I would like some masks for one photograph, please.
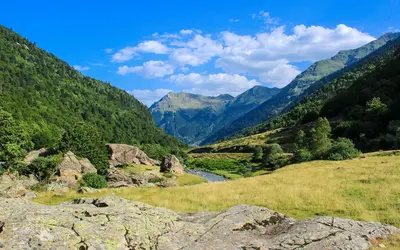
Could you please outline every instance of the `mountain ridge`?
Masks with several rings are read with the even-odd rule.
[[[229,137],[239,131],[249,127],[254,126],[278,114],[293,101],[319,80],[332,74],[358,61],[384,45],[388,42],[396,39],[400,37],[400,33],[386,33],[377,39],[367,44],[355,49],[341,51],[331,58],[316,62],[301,73],[278,94],[263,103],[256,108],[235,120],[231,123],[217,131],[204,140],[203,144],[213,143],[226,137]]]
[[[174,93],[169,93],[151,106],[150,109],[156,124],[169,134],[176,136],[183,141],[189,144],[196,145],[201,143],[204,137],[221,127],[235,118],[254,108],[280,91],[278,88],[270,88],[262,86],[256,86],[235,97],[225,94],[214,96],[206,96],[182,92]]]

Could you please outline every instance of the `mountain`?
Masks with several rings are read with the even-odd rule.
[[[361,59],[380,48],[388,42],[397,39],[400,35],[400,33],[387,33],[376,40],[356,49],[341,51],[332,58],[316,62],[299,75],[278,94],[263,103],[243,116],[235,120],[231,123],[214,133],[204,140],[204,143],[211,143],[233,135],[241,130],[258,124],[278,114],[295,101],[299,101],[298,97],[302,95],[307,89],[313,86],[313,84],[325,77],[332,76],[328,79],[331,80],[340,75],[335,73],[357,62]],[[323,86],[327,82],[325,81],[313,88],[314,91]]]
[[[337,98],[347,92],[352,86],[358,82],[363,82],[364,79],[380,69],[386,67],[389,63],[397,58],[396,51],[400,51],[400,38],[391,41],[358,62],[340,71],[340,76],[329,82],[329,77],[324,78],[313,85],[322,85],[321,81],[326,85],[310,94],[307,92],[313,92],[309,89],[297,98],[302,99],[294,105],[291,105],[284,109],[284,112],[261,124],[255,127],[248,128],[234,135],[237,138],[257,134],[280,128],[302,126],[317,119],[319,116],[327,116],[330,112],[327,111],[332,104],[328,103],[334,103]],[[344,104],[349,102],[347,100],[343,100]],[[367,83],[364,88],[368,88]],[[348,99],[353,99],[350,95]],[[366,90],[359,90],[363,92]]]
[[[249,111],[278,93],[280,90],[276,88],[269,88],[260,86],[256,86],[251,89],[234,98],[229,95],[220,95],[216,97],[212,97],[186,93],[182,92],[178,93],[169,93],[150,107],[153,117],[157,125],[169,134],[177,137],[188,144],[195,145],[201,143],[203,139],[218,129]]]
[[[97,127],[106,142],[133,144],[160,144],[171,149],[184,145],[176,139],[168,135],[156,126],[147,107],[123,90],[114,87],[107,83],[88,77],[84,76],[69,65],[55,56],[39,48],[33,43],[4,26],[0,26],[0,108],[11,114],[29,136],[35,148],[55,146],[65,130],[78,122],[88,123]]]

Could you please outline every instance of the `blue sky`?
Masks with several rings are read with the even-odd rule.
[[[106,81],[131,93],[148,105],[160,98],[170,91],[185,91],[208,95],[217,95],[223,93],[236,95],[255,85],[283,87],[314,61],[330,57],[340,50],[358,47],[389,31],[396,31],[400,29],[400,0],[369,1],[336,0],[316,1],[262,1],[256,0],[178,1],[29,1],[1,1],[0,6],[2,13],[0,17],[0,23],[23,35],[43,48],[74,66],[84,74]]]

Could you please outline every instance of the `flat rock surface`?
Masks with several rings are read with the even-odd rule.
[[[330,217],[317,217],[309,220],[299,221],[263,207],[239,205],[222,212],[206,212],[189,214],[176,212],[163,208],[153,207],[145,204],[116,197],[106,197],[98,199],[86,198],[55,206],[40,205],[23,199],[8,199],[0,198],[0,225],[3,225],[0,234],[0,242],[4,249],[155,249],[165,250],[188,249],[244,249],[313,249],[317,250],[326,249],[358,249],[367,250],[371,245],[371,241],[377,238],[384,238],[391,234],[399,232],[396,228],[378,223],[356,221]]]

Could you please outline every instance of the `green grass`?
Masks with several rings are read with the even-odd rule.
[[[114,194],[128,199],[140,201],[156,206],[165,207],[178,211],[186,212],[209,211],[219,211],[238,204],[246,204],[264,206],[283,213],[298,219],[302,219],[320,215],[335,216],[366,221],[378,221],[400,227],[400,156],[391,156],[371,157],[367,155],[367,158],[337,162],[327,161],[317,161],[293,165],[277,170],[270,174],[256,177],[244,178],[232,181],[162,189],[158,188],[142,188],[106,189],[94,194],[79,194],[75,192],[68,193],[63,196],[57,196],[52,193],[39,193],[35,201],[44,204],[58,204],[78,197],[87,196],[95,197]]]
[[[189,154],[192,159],[225,159],[242,160],[246,160],[244,159],[250,160],[252,156],[252,154],[250,153],[192,153],[190,154]]]

